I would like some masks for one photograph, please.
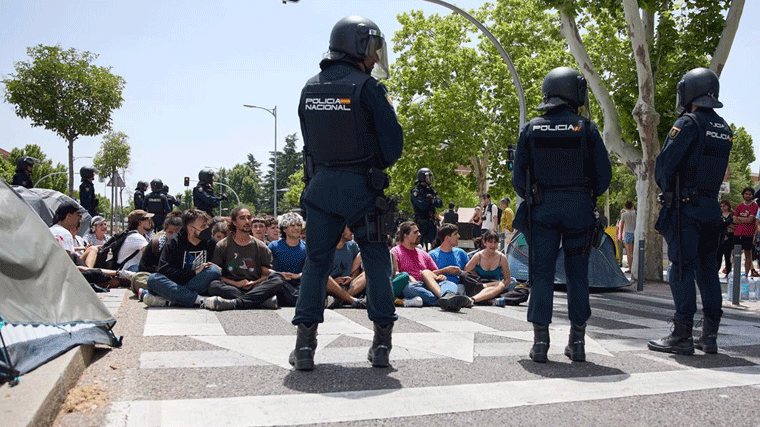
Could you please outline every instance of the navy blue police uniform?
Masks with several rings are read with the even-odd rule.
[[[685,114],[676,120],[656,160],[655,179],[663,194],[671,193],[680,198],[680,215],[673,202],[670,207],[663,206],[655,228],[664,236],[668,244],[668,256],[671,261],[668,276],[675,305],[675,319],[691,325],[696,309],[695,279],[700,290],[705,318],[718,323],[722,315],[721,288],[718,275],[718,263],[716,254],[721,228],[721,213],[718,196],[732,146],[732,132],[727,123],[711,108],[697,108],[693,113]],[[681,230],[678,234],[679,220]]]
[[[402,131],[384,85],[359,69],[349,58],[337,60],[324,59],[320,64],[321,72],[307,82],[302,92],[298,111],[304,140],[304,152],[308,182],[302,197],[302,204],[307,214],[306,233],[307,261],[303,273],[293,324],[322,323],[327,280],[335,249],[345,225],[350,227],[360,248],[367,279],[367,306],[369,318],[378,325],[387,326],[396,320],[393,291],[390,279],[392,270],[388,245],[369,238],[370,228],[364,220],[366,216],[375,210],[376,201],[383,191],[373,190],[368,175],[369,168],[384,169],[393,165],[401,156],[403,145]],[[313,176],[308,176],[309,169],[313,169]]]
[[[136,191],[135,189],[134,197],[133,197],[135,209],[141,209],[145,210],[145,194],[143,190],[139,189],[137,189]]]
[[[95,193],[95,189],[93,183],[88,179],[84,179],[81,183],[79,187],[79,191],[80,201],[81,206],[88,211],[91,216],[93,217],[98,215],[97,207],[98,203]]]
[[[428,244],[432,244],[436,237],[437,232],[436,209],[443,207],[443,203],[433,188],[422,183],[418,182],[416,186],[411,191],[411,200],[414,211],[414,221],[417,225],[421,236],[421,242],[423,245]]]
[[[30,176],[23,170],[17,170],[12,179],[12,184],[10,185],[22,186],[26,188],[33,188],[33,183]]]
[[[214,218],[214,209],[220,206],[221,197],[216,197],[212,185],[209,183],[201,181],[193,190],[193,203],[195,207],[205,212]]]
[[[153,214],[154,228],[156,232],[161,231],[167,214],[171,212],[171,208],[165,195],[159,191],[153,191],[145,197],[144,210]]]
[[[564,252],[568,280],[567,293],[569,318],[574,325],[584,325],[591,315],[588,290],[588,266],[591,247],[590,232],[595,223],[595,199],[608,188],[611,178],[611,166],[608,154],[595,123],[573,112],[565,105],[561,105],[532,120],[522,128],[516,148],[513,175],[513,185],[518,195],[525,199],[528,191],[525,173],[531,169],[531,184],[536,184],[542,194],[540,203],[532,205],[532,233],[525,233],[532,251],[533,280],[528,310],[528,321],[543,327],[551,323],[552,315],[555,266],[561,245]],[[524,232],[528,228],[517,220],[521,213],[516,216],[515,227]],[[524,202],[517,210],[526,209]]]

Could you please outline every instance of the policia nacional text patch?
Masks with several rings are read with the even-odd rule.
[[[680,128],[674,126],[670,131],[668,136],[669,136],[670,139],[675,139],[681,130]]]

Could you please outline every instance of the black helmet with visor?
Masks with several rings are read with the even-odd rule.
[[[372,20],[359,16],[348,16],[337,22],[332,30],[330,38],[329,51],[326,55],[326,59],[339,60],[346,56],[358,62],[370,57],[375,63],[371,75],[379,80],[389,78],[388,53],[387,46],[383,35],[379,28]]]

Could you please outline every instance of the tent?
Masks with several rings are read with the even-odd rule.
[[[86,344],[102,344],[118,347],[121,343],[112,332],[115,320],[53,236],[47,226],[13,188],[0,178],[0,277],[0,381],[14,383],[18,376],[26,373],[79,345]]]
[[[52,189],[36,188],[28,189],[22,186],[12,186],[11,188],[16,191],[29,206],[35,211],[45,224],[49,226],[53,224],[53,219],[55,211],[62,203],[69,201],[75,202],[77,201],[62,193]],[[82,224],[77,234],[83,237],[88,233],[91,220],[90,213],[84,213],[82,217]]]
[[[615,244],[613,240],[608,234],[604,233],[599,247],[592,248],[589,264],[589,285],[593,288],[616,288],[629,286],[630,282],[620,269],[615,256]],[[528,281],[528,246],[524,235],[519,232],[515,232],[506,250],[508,260],[512,277],[520,281]],[[567,284],[567,278],[564,265],[564,253],[560,251],[556,262],[555,283],[562,284]]]

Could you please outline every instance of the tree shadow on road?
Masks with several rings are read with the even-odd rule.
[[[316,364],[314,371],[303,371],[291,370],[283,380],[283,385],[288,388],[299,392],[323,394],[328,393],[359,391],[365,392],[355,398],[365,397],[368,390],[375,390],[379,394],[388,393],[402,388],[401,381],[390,376],[397,371],[392,368],[374,368],[370,366],[362,367],[350,367],[333,364]],[[351,398],[350,394],[344,397]]]

